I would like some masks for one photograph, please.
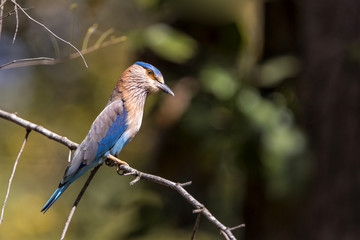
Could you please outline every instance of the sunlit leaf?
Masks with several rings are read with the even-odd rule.
[[[148,46],[150,48],[159,55],[166,59],[177,63],[181,63],[189,59],[194,56],[196,49],[197,44],[195,40],[194,40],[184,33],[174,29],[168,25],[162,24],[157,24],[148,28],[145,33],[146,38],[145,42]]]
[[[299,61],[296,57],[290,56],[282,56],[270,59],[263,64],[260,68],[260,85],[263,86],[272,86],[279,83],[284,80],[291,77],[295,76],[299,71],[300,65]]]
[[[200,74],[200,78],[203,84],[207,90],[211,92],[218,98],[224,100],[224,99],[228,99],[233,96],[238,87],[238,82],[237,84],[236,80],[232,74],[227,70],[218,66],[209,66],[201,70]]]

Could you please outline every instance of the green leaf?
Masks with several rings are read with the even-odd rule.
[[[167,25],[163,24],[157,24],[148,28],[145,33],[145,42],[149,48],[162,57],[170,61],[178,63],[182,63],[193,57],[196,51],[197,44],[195,40],[194,40],[184,33],[176,30]]]

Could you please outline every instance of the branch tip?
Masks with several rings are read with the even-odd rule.
[[[137,173],[133,171],[129,172],[126,172],[123,174],[124,176],[137,175]]]
[[[141,177],[138,175],[135,179],[130,182],[131,187],[132,186],[140,180],[141,180]]]
[[[189,182],[182,183],[178,183],[176,184],[182,187],[188,186],[192,184],[192,181],[187,181]]]
[[[245,224],[241,224],[230,228],[227,229],[230,231],[232,231],[237,229],[246,227],[246,225]]]

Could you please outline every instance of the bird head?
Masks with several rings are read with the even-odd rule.
[[[159,91],[160,90],[173,96],[174,96],[174,94],[170,88],[165,84],[163,77],[161,73],[157,68],[150,64],[143,62],[139,61],[134,63],[135,64],[131,67],[137,68],[135,69],[140,72],[137,73],[141,76],[141,83],[146,89],[146,91],[150,93]]]

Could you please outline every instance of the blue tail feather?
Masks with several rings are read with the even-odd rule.
[[[66,184],[62,186],[55,190],[55,191],[48,201],[46,203],[42,209],[42,210],[40,211],[45,213],[52,205],[60,196],[66,189],[69,185],[70,184]]]

